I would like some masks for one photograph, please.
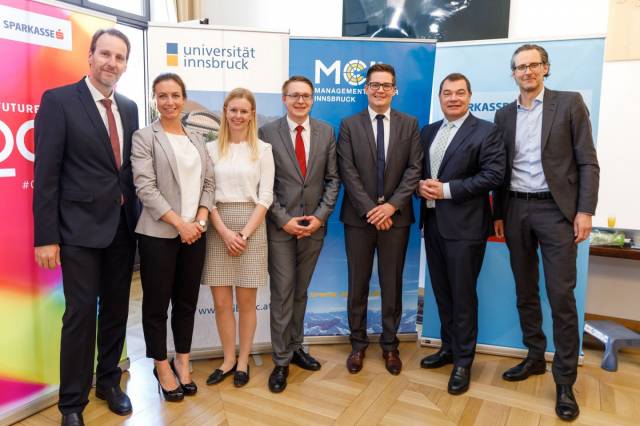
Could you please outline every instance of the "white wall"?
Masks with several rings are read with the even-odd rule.
[[[273,30],[289,31],[292,36],[318,36],[339,37],[342,33],[342,0],[277,0],[273,1],[261,0],[201,0],[202,17],[209,18],[210,24]]]

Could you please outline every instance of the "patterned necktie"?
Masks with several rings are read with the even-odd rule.
[[[451,130],[454,126],[453,123],[448,123],[440,129],[430,149],[430,156],[431,178],[435,180],[438,176],[438,172],[448,145]],[[427,208],[435,208],[435,200],[427,200],[426,203]]]
[[[430,150],[430,156],[431,176],[434,180],[438,177],[438,172],[448,145],[449,140],[449,136],[453,127],[454,127],[453,123],[447,123],[444,127],[440,129],[434,142]]]
[[[302,126],[298,126],[294,129],[297,131],[295,142],[295,150],[296,156],[300,169],[303,178],[307,177],[306,176],[306,160],[305,149],[303,140],[302,136],[302,132],[305,128]]]
[[[381,114],[376,115],[377,125],[376,143],[377,145],[377,196],[379,201],[383,200],[384,194],[384,182],[385,160],[384,135],[384,125],[383,121],[385,116]]]
[[[120,144],[119,139],[118,132],[114,115],[111,107],[112,105],[112,100],[104,98],[100,101],[106,109],[107,114],[108,128],[109,136],[111,145],[115,159],[117,169],[119,170],[121,166]]]

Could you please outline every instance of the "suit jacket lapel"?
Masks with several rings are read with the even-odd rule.
[[[162,149],[164,151],[170,165],[173,174],[177,182],[180,182],[179,174],[177,166],[177,163],[174,152],[169,140],[161,126],[161,125],[158,119],[152,123],[152,128],[154,132],[155,138]]]
[[[543,151],[548,141],[556,110],[555,92],[546,88],[543,100],[542,129],[541,132],[541,150]]]
[[[369,145],[370,151],[372,155],[373,164],[376,165],[377,153],[377,149],[373,131],[372,122],[370,117],[368,108],[361,113],[360,120],[364,133],[366,139],[366,143]]]
[[[98,110],[98,109],[84,79],[78,82],[77,87],[80,100],[89,118],[91,123],[97,132],[100,144],[106,151],[106,153],[111,160],[114,169],[117,169],[115,159],[111,145],[108,132]]]
[[[131,144],[131,138],[127,136],[132,133],[129,118],[125,112],[123,106],[124,106],[124,102],[122,98],[119,94],[115,93],[114,96],[118,109],[122,125],[123,138],[122,161],[121,167],[123,167],[130,162]]]
[[[309,121],[310,130],[309,153],[309,157],[307,160],[307,170],[306,177],[309,177],[311,173],[317,156],[318,150],[317,144],[319,143],[319,132],[315,122],[310,118]]]
[[[292,139],[286,115],[280,119],[279,133],[281,141],[280,141],[284,148],[287,152],[292,162],[292,164],[298,175],[301,181],[303,180],[302,174],[298,163],[293,144],[296,143]]]
[[[477,121],[475,117],[470,114],[456,133],[454,137],[448,146],[446,150],[438,171],[438,176],[441,176],[442,171],[446,164],[449,160],[454,154],[456,150],[460,147],[465,139],[471,132],[476,125]]]
[[[517,118],[517,100],[507,106],[505,113],[505,118],[504,129],[505,133],[504,136],[504,140],[507,145],[507,150],[508,154],[507,158],[508,164],[507,164],[509,171],[513,164],[513,154],[515,151],[515,145]]]
[[[399,142],[400,128],[401,123],[398,115],[394,110],[390,110],[389,143],[385,157],[385,174],[393,154],[397,149],[397,146]]]
[[[432,174],[431,170],[430,153],[430,149],[433,142],[441,126],[442,126],[443,120],[439,120],[438,122],[434,123],[428,128],[427,132],[427,143],[425,149],[424,155],[425,169],[426,174],[424,175],[431,179]]]

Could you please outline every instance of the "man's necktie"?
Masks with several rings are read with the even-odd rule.
[[[295,148],[296,156],[300,169],[303,178],[307,177],[306,176],[306,157],[304,144],[302,136],[302,132],[305,128],[302,126],[297,126],[295,130],[297,131],[295,143]]]
[[[438,172],[448,145],[451,129],[455,126],[451,123],[447,123],[444,127],[442,127],[438,133],[430,151],[430,156],[431,178],[435,180],[438,176]],[[427,207],[430,208],[435,207],[435,201],[431,200],[427,200]]]
[[[377,149],[377,193],[378,201],[384,200],[384,183],[385,161],[384,132],[384,125],[383,120],[385,116],[381,114],[379,114],[375,117],[377,121],[377,133],[376,137]]]
[[[121,165],[120,145],[117,127],[116,124],[115,117],[111,108],[112,104],[112,100],[104,98],[100,101],[106,109],[107,114],[108,128],[110,141],[114,156],[117,168],[120,169]]]

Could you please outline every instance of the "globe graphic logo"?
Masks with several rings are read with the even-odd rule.
[[[365,63],[359,60],[351,60],[344,65],[343,72],[344,79],[349,85],[357,86],[365,82],[365,78],[363,72],[366,68]]]

